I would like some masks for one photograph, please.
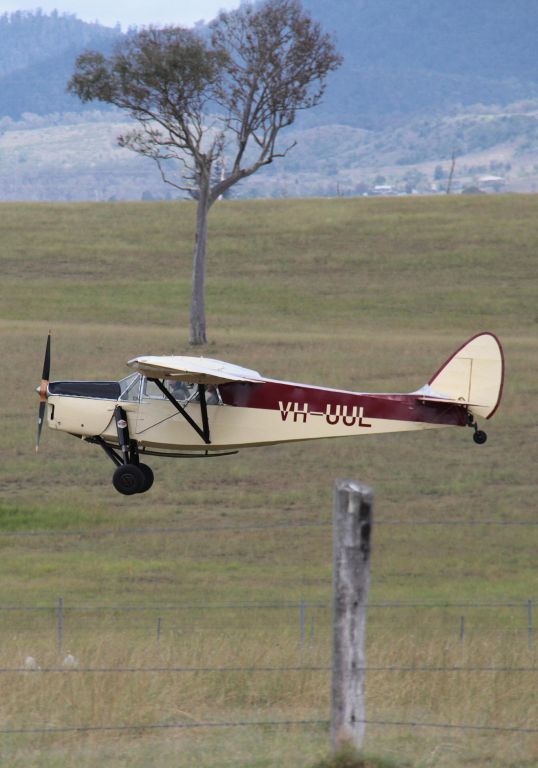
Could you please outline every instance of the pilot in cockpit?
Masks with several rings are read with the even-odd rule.
[[[171,394],[174,396],[177,401],[185,401],[189,399],[191,392],[189,386],[185,382],[181,381],[171,381],[169,386]]]
[[[207,405],[219,405],[219,398],[217,389],[215,385],[210,384],[206,386],[206,392],[205,397]]]
[[[182,381],[171,380],[167,385],[170,392],[178,402],[199,402],[199,397],[197,385],[190,384]],[[212,384],[208,384],[205,389],[205,400],[207,405],[218,405],[220,401],[217,388]]]

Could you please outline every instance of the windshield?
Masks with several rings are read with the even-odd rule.
[[[141,381],[142,377],[139,373],[134,373],[119,381],[121,391],[120,400],[129,401],[138,401],[139,398]]]

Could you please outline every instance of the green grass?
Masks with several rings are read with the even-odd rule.
[[[31,653],[44,665],[56,665],[56,609],[60,596],[65,601],[64,644],[88,666],[171,665],[201,666],[330,665],[331,529],[332,486],[337,477],[354,477],[374,487],[376,498],[371,600],[458,605],[462,607],[372,608],[369,615],[368,660],[371,665],[536,666],[536,648],[527,648],[527,599],[538,599],[536,568],[538,527],[468,524],[536,521],[536,426],[538,335],[538,197],[497,197],[226,202],[211,211],[207,298],[209,343],[202,353],[257,369],[268,376],[368,391],[410,391],[422,385],[455,348],[478,330],[494,331],[506,345],[507,381],[503,404],[488,428],[488,444],[475,447],[467,429],[262,448],[207,462],[153,461],[157,483],[148,495],[128,499],[112,491],[110,462],[96,448],[45,429],[39,454],[34,452],[39,380],[47,330],[53,330],[52,378],[119,378],[128,372],[124,361],[140,353],[191,353],[187,330],[194,213],[191,203],[32,205],[0,205],[2,428],[0,484],[0,607],[20,610],[2,611],[0,666],[17,666]],[[121,683],[115,675],[29,676],[13,674],[0,707],[1,727],[159,723],[190,717],[196,720],[327,720],[330,680],[319,673],[179,677],[136,674]],[[2,736],[1,763],[10,766],[199,766],[203,768],[310,768],[328,755],[328,729],[293,726],[205,731]],[[538,727],[534,673],[414,674],[376,672],[367,681],[369,719]],[[538,763],[535,735],[481,733],[373,726],[367,728],[367,753],[418,766],[532,766]],[[178,605],[243,603],[294,603],[294,608],[177,609]],[[320,604],[307,609],[305,646],[298,645],[299,601]],[[251,524],[326,523],[322,526],[256,529]],[[459,640],[461,616],[465,618],[465,643]],[[155,641],[158,617],[163,628],[158,648]],[[411,524],[449,521],[462,525]]]

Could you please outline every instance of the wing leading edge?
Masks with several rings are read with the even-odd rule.
[[[129,360],[127,365],[148,377],[153,378],[170,379],[200,384],[222,384],[228,382],[264,383],[266,380],[257,371],[239,366],[223,361],[210,358],[183,356],[141,356]]]

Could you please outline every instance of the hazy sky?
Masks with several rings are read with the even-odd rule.
[[[228,10],[239,6],[239,0],[154,0],[150,3],[145,0],[88,0],[38,0],[34,3],[23,0],[0,0],[0,13],[40,8],[47,13],[55,9],[62,13],[74,14],[80,19],[91,22],[98,21],[107,26],[114,26],[118,21],[125,30],[129,25],[168,24],[176,24],[191,26],[197,21],[203,19],[207,21],[215,17],[220,9]]]

